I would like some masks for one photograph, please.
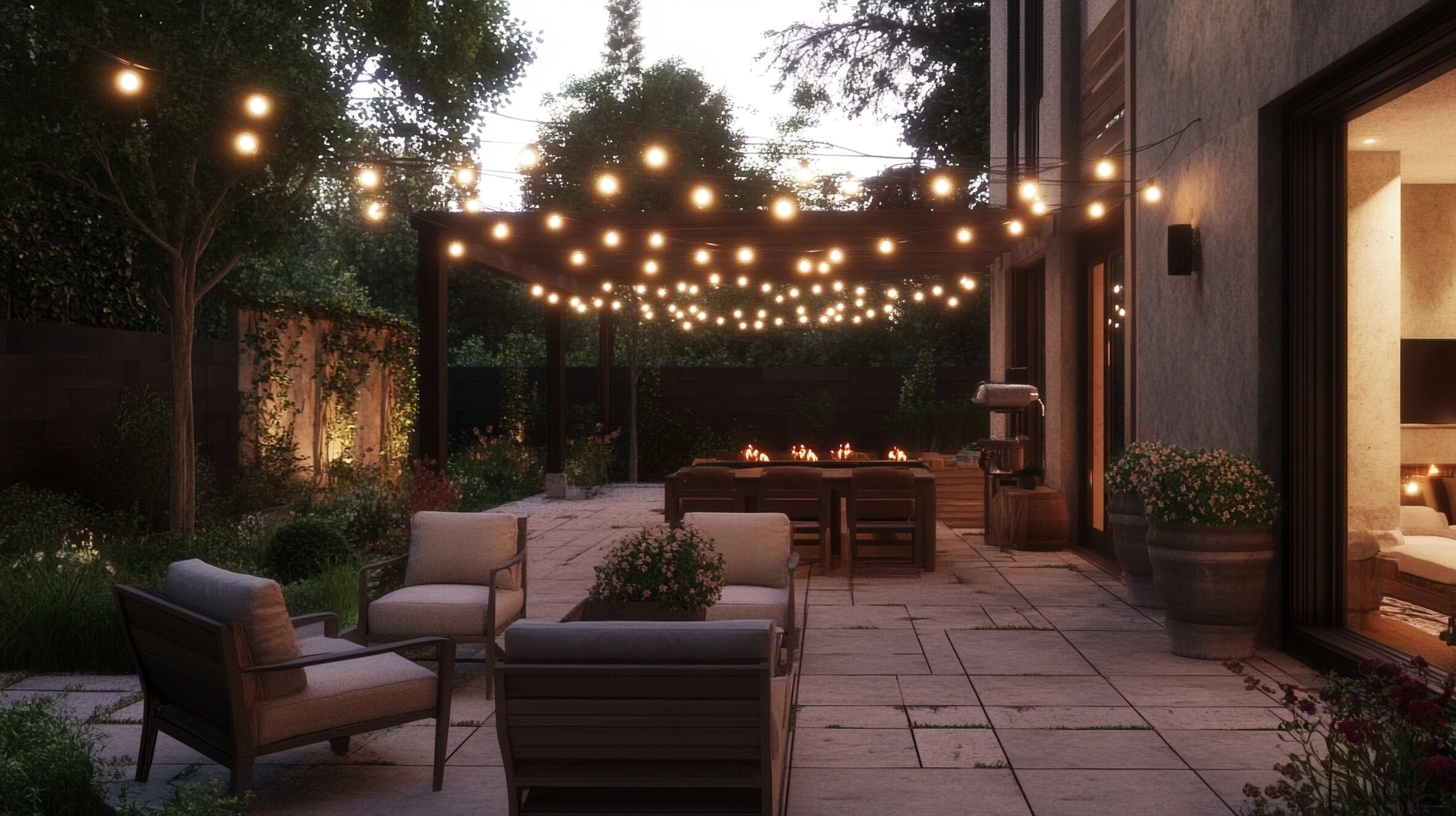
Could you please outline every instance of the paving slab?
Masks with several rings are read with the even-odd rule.
[[[1012,768],[1019,771],[1023,769],[1184,769],[1188,767],[1157,733],[1147,730],[1006,729],[997,732]]]
[[[813,728],[798,727],[795,731],[793,742],[793,768],[854,768],[871,769],[920,767],[910,730],[902,728],[887,729]]]
[[[996,732],[989,729],[959,728],[914,728],[913,732],[921,766],[927,768],[1004,768],[1009,766]]]
[[[866,728],[889,729],[909,727],[905,706],[825,706],[800,704],[795,711],[795,728]]]
[[[1097,673],[1092,665],[1070,645],[1060,632],[1033,630],[949,630],[948,635],[968,675],[1089,675]]]
[[[791,774],[787,814],[794,816],[942,816],[972,812],[1005,816],[1031,816],[1031,812],[1012,771],[993,769],[883,769],[871,774],[857,769],[800,769],[796,767]]]
[[[985,710],[990,722],[998,729],[1096,728],[1153,729],[1146,719],[1132,706],[992,706],[988,705]]]
[[[1190,816],[1229,816],[1232,812],[1220,797],[1192,770],[1132,770],[1030,769],[1016,772],[1029,803],[1037,816]]]

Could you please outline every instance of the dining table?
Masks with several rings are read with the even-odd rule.
[[[829,546],[831,551],[843,555],[848,540],[844,525],[845,504],[853,499],[852,477],[856,467],[903,467],[911,470],[914,477],[916,517],[912,560],[921,571],[932,572],[936,566],[936,493],[934,472],[919,460],[824,460],[816,461],[788,460],[767,462],[735,461],[703,459],[694,461],[694,466],[711,465],[729,467],[733,472],[735,493],[743,498],[745,512],[755,511],[759,483],[766,468],[785,466],[810,466],[822,470],[824,484],[830,493]],[[665,477],[664,518],[669,525],[681,523],[677,489],[684,467]]]

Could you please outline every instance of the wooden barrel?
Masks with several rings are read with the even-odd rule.
[[[1069,519],[1066,499],[1062,491],[1044,486],[1039,486],[1030,491],[1010,488],[1022,495],[1013,499],[1025,502],[1025,535],[1013,538],[1013,544],[1017,549],[1039,551],[1061,550],[1067,546],[1069,531]]]

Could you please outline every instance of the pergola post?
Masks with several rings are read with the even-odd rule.
[[[419,398],[417,423],[418,457],[432,459],[438,468],[443,469],[448,451],[447,438],[448,377],[447,336],[447,265],[439,231],[431,229],[418,229],[418,268],[417,273],[419,322],[418,377]]]
[[[564,470],[566,441],[565,428],[566,378],[565,363],[565,330],[564,309],[560,303],[547,305],[545,322],[546,342],[547,441],[545,485],[547,498],[565,498],[567,484]]]
[[[614,353],[614,322],[612,310],[602,308],[599,312],[599,362],[597,391],[598,419],[603,433],[610,433],[612,429],[612,369]]]

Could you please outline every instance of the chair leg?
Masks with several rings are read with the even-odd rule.
[[[435,748],[433,782],[433,790],[437,792],[441,790],[443,785],[444,765],[448,747],[449,725],[449,718],[448,714],[437,718],[435,741]]]
[[[235,798],[241,798],[246,792],[253,765],[253,756],[244,757],[239,756],[234,758],[230,780],[231,795]]]
[[[148,700],[144,705],[141,739],[138,751],[135,780],[142,783],[147,782],[154,755],[157,736],[157,724],[154,715],[152,701]]]
[[[486,692],[487,700],[492,700],[494,692],[494,672],[497,648],[494,638],[491,638],[484,648],[486,669],[487,674],[486,681]]]
[[[344,736],[328,740],[330,747],[333,753],[339,756],[343,756],[347,754],[350,744],[350,736]]]

